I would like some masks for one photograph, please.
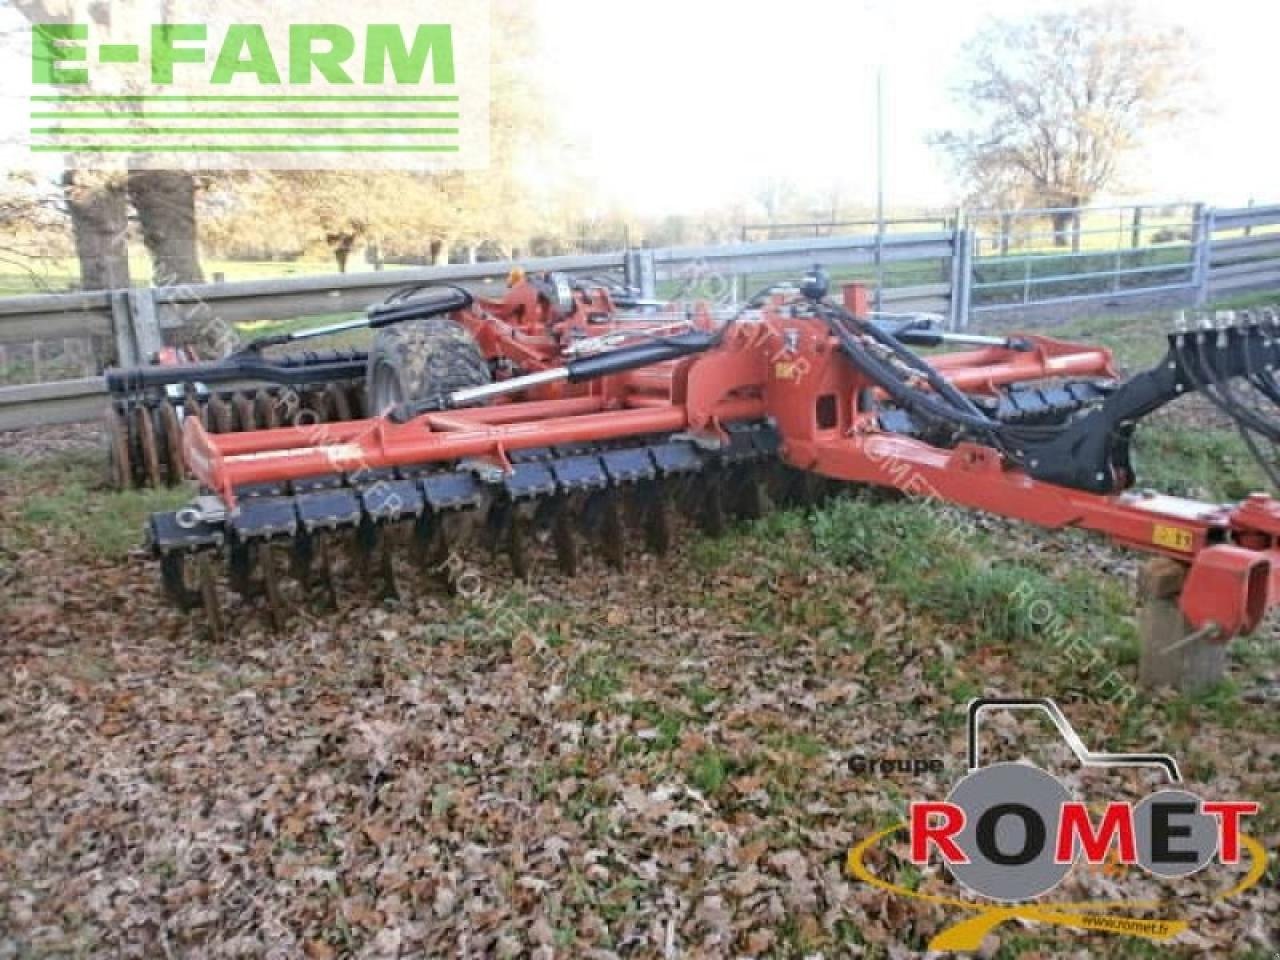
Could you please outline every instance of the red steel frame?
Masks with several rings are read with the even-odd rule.
[[[508,453],[519,449],[682,432],[722,438],[725,424],[771,418],[780,433],[782,460],[792,467],[834,479],[887,487],[1052,528],[1077,527],[1099,532],[1131,548],[1171,557],[1190,566],[1181,607],[1194,628],[1212,627],[1222,639],[1253,630],[1266,610],[1280,600],[1280,504],[1258,495],[1233,508],[1132,492],[1101,496],[1035,480],[992,448],[965,442],[950,450],[879,430],[874,407],[878,392],[846,361],[823,321],[791,318],[771,306],[759,322],[739,322],[715,349],[683,360],[605,378],[571,389],[573,395],[427,414],[404,425],[381,419],[238,434],[210,435],[195,417],[185,421],[185,454],[196,476],[234,510],[236,487],[395,466],[479,459],[509,469]],[[954,385],[972,393],[990,393],[1000,386],[1064,377],[1113,377],[1110,351],[1029,335],[1029,351],[993,347],[941,355],[933,363]]]

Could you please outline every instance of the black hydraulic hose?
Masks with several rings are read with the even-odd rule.
[[[367,364],[367,354],[360,352],[345,353],[310,353],[271,361],[251,353],[235,354],[219,362],[106,370],[105,377],[108,392],[114,395],[124,395],[176,384],[224,384],[245,381],[258,381],[286,386],[363,378]]]
[[[1274,452],[1279,439],[1272,431],[1280,433],[1280,426],[1250,411],[1237,399],[1228,382],[1230,378],[1224,378],[1216,363],[1210,363],[1205,355],[1204,342],[1199,340],[1199,353],[1202,365],[1208,366],[1213,376],[1213,386],[1222,391],[1222,396],[1239,416],[1232,420],[1243,441],[1253,457],[1275,488],[1280,488],[1280,474],[1266,457],[1253,436],[1255,431],[1268,440]],[[1252,378],[1254,366],[1251,349],[1251,339],[1246,335],[1242,340],[1241,349],[1247,374]],[[1257,426],[1245,426],[1252,423],[1267,425],[1271,429],[1263,429]]]
[[[999,443],[1000,424],[979,411],[973,413],[960,409],[934,395],[908,385],[897,371],[864,347],[841,323],[828,316],[829,323],[851,363],[862,373],[887,392],[893,400],[906,409],[932,420],[961,426],[991,437]]]
[[[407,288],[394,294],[383,303],[370,309],[367,314],[369,328],[375,330],[410,320],[448,314],[470,308],[474,302],[472,294],[463,287],[450,284],[441,284]],[[439,291],[447,296],[415,301],[408,298],[422,290]]]
[[[577,383],[601,377],[657,364],[713,349],[719,342],[717,335],[701,334],[687,334],[664,338],[656,338],[652,341],[621,348],[571,361],[566,366],[569,382]]]
[[[1190,357],[1185,353],[1186,348],[1184,344],[1177,348],[1180,362],[1194,388],[1204,393],[1210,401],[1232,420],[1251,454],[1275,486],[1280,488],[1280,477],[1266,460],[1253,438],[1250,429],[1246,427],[1249,411],[1243,410],[1236,403],[1228,401],[1218,394],[1216,389],[1221,383],[1220,371],[1208,363],[1205,355],[1203,337],[1198,340],[1198,351],[1202,374],[1213,374],[1214,382],[1210,384],[1198,376]],[[1274,443],[1275,439],[1267,429],[1255,429]]]
[[[1262,434],[1272,441],[1280,441],[1280,424],[1263,418],[1250,410],[1238,401],[1218,368],[1206,355],[1204,337],[1197,337],[1197,352],[1201,371],[1205,376],[1207,382],[1203,383],[1202,388],[1211,401],[1236,422],[1246,424],[1252,429]]]
[[[859,332],[867,335],[888,349],[903,362],[924,376],[936,393],[945,398],[953,405],[972,416],[981,418],[991,424],[992,429],[997,429],[1002,425],[988,417],[964,394],[956,388],[931,365],[916,353],[904,345],[894,336],[886,330],[878,328],[875,324],[861,322],[853,314],[841,308],[827,307],[846,322],[855,323]]]

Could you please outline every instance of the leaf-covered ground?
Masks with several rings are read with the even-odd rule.
[[[91,430],[4,437],[0,498],[0,956],[528,957],[912,956],[963,913],[885,894],[849,877],[842,868],[851,845],[901,818],[910,799],[941,799],[964,768],[963,704],[976,694],[1056,696],[1094,747],[1175,752],[1189,782],[1265,804],[1251,831],[1273,852],[1280,837],[1280,722],[1270,693],[1280,681],[1273,633],[1237,643],[1230,683],[1201,697],[1119,694],[1137,677],[1130,558],[1082,536],[1049,535],[905,502],[841,501],[813,514],[781,513],[712,542],[688,531],[674,554],[662,561],[636,550],[624,576],[593,560],[573,582],[551,574],[512,586],[502,565],[479,556],[460,597],[418,587],[397,604],[348,603],[337,615],[302,611],[286,636],[267,633],[251,610],[234,611],[235,635],[212,645],[198,622],[166,608],[135,535],[146,512],[174,495],[106,494]],[[986,941],[985,956],[1274,956],[1280,903],[1274,859],[1261,886],[1225,904],[1212,901],[1241,874],[1223,869],[1162,889],[1123,868],[1076,872],[1059,899],[1157,897],[1193,928],[1170,945],[1013,922]],[[991,754],[1053,763],[1089,796],[1140,795],[1155,783],[1138,775],[1082,775],[1034,724],[1003,721],[989,732]],[[939,870],[916,871],[892,845],[869,861],[878,874],[924,892],[950,889]],[[853,774],[853,757],[943,760],[942,773]]]
[[[1274,706],[1245,703],[1238,694],[1276,682],[1267,639],[1242,644],[1232,686],[1196,702],[1171,696],[1109,704],[1099,669],[1074,662],[1008,598],[1028,580],[1130,680],[1135,656],[1127,581],[1078,573],[1081,568],[1127,569],[1129,561],[1082,538],[1013,537],[1012,528],[983,522],[956,539],[950,519],[913,504],[841,503],[814,515],[783,514],[719,541],[694,540],[666,562],[637,554],[627,577],[591,565],[575,583],[551,576],[511,588],[498,565],[478,562],[463,598],[417,590],[401,605],[352,607],[335,616],[303,616],[287,637],[265,634],[243,613],[232,641],[213,647],[196,624],[163,608],[145,558],[121,545],[123,520],[144,512],[154,498],[95,490],[92,453],[78,452],[74,435],[53,455],[15,443],[3,475],[6,688],[1,715],[0,917],[9,954],[338,955],[874,955],[917,950],[954,916],[852,882],[841,870],[847,848],[874,828],[895,821],[911,797],[939,797],[962,767],[961,705],[977,692],[1059,695],[1080,727],[1116,746],[1170,745],[1192,778],[1265,803],[1280,785]],[[1277,897],[1271,884],[1226,907],[1183,897],[1197,921],[1182,950],[1270,951]],[[992,947],[1012,956],[1143,946],[1058,931],[1008,928]],[[846,761],[851,756],[945,759],[943,775],[853,776]],[[942,879],[883,856],[875,866],[909,885],[940,886]],[[1037,748],[1033,730],[1003,734],[1013,755]],[[1270,810],[1258,825],[1273,849],[1278,823]],[[1083,875],[1089,889],[1127,878]]]

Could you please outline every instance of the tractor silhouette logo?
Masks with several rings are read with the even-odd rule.
[[[1257,802],[1206,799],[1184,788],[1176,759],[1158,753],[1097,753],[1088,749],[1053,699],[979,699],[968,704],[968,773],[955,784],[945,800],[912,802],[908,820],[868,837],[848,854],[848,870],[858,879],[896,895],[959,908],[974,914],[944,930],[930,941],[929,950],[977,951],[984,937],[1008,920],[1022,919],[1159,940],[1170,939],[1188,927],[1187,920],[1158,916],[1168,903],[1136,900],[1031,903],[1056,888],[1078,864],[1135,866],[1157,878],[1169,880],[1197,874],[1215,861],[1244,875],[1213,899],[1228,900],[1255,885],[1265,873],[1267,856],[1261,844],[1243,832],[1243,820],[1259,812]],[[1158,769],[1167,783],[1138,802],[1084,803],[1055,776],[1032,764],[1004,762],[983,765],[980,761],[980,724],[992,710],[1035,710],[1046,714],[1083,767],[1134,767]],[[867,851],[905,832],[912,864],[921,868],[941,860],[956,883],[978,899],[913,890],[873,874],[864,863]]]

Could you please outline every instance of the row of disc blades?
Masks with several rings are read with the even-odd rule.
[[[347,421],[365,416],[364,386],[360,383],[334,384],[314,389],[263,389],[221,393],[202,393],[189,386],[181,399],[129,399],[112,401],[105,412],[105,426],[110,458],[110,481],[116,490],[180,485],[188,475],[182,451],[182,424],[187,416],[197,416],[209,433],[222,434]]]
[[[776,505],[816,504],[832,493],[839,485],[769,462],[732,466],[671,481],[514,503],[496,500],[484,509],[446,512],[425,521],[370,525],[307,535],[283,541],[232,544],[227,550],[188,556],[168,554],[161,560],[162,583],[169,598],[184,610],[203,609],[205,623],[215,640],[226,636],[229,595],[239,598],[232,610],[261,603],[271,626],[281,631],[300,605],[337,609],[345,598],[357,597],[357,602],[399,597],[405,584],[421,580],[453,591],[481,565],[503,557],[518,580],[550,567],[569,577],[579,575],[588,552],[614,571],[624,569],[632,543],[660,556],[669,550],[676,526],[691,522],[705,535],[719,536],[734,519],[756,519]]]

